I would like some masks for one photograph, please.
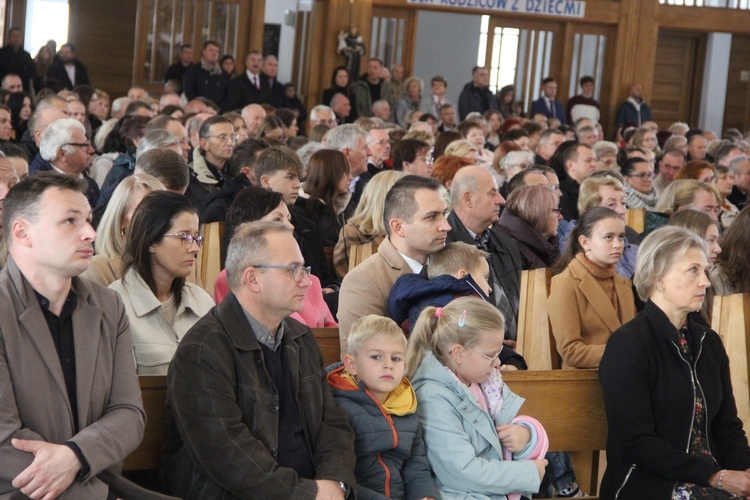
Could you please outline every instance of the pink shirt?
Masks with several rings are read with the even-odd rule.
[[[311,274],[310,277],[312,284],[305,295],[303,309],[299,312],[293,313],[291,317],[311,328],[334,327],[338,326],[323,298],[321,283],[317,277]],[[214,288],[214,299],[217,305],[222,302],[229,292],[225,268],[217,277]]]

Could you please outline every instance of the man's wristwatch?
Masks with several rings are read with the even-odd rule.
[[[351,492],[350,487],[343,482],[339,481],[339,487],[344,494],[344,498],[349,498],[350,490]]]

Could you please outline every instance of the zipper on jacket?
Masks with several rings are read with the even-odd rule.
[[[386,497],[390,498],[391,494],[390,489],[390,470],[383,460],[379,451],[377,457],[379,463],[383,467],[385,475],[385,480],[384,493]]]
[[[695,402],[697,393],[696,388],[695,375],[694,377],[693,369],[689,362],[682,356],[679,346],[678,346],[672,341],[672,345],[676,348],[679,358],[688,365],[691,381],[693,392],[693,400],[692,407],[690,424],[688,434],[688,438],[685,452],[689,454],[690,439],[695,417]]]
[[[621,485],[618,489],[615,494],[615,500],[617,500],[619,496],[620,493],[625,486],[629,478],[632,473],[632,471],[636,469],[636,465],[632,464],[625,477]]]
[[[702,353],[703,342],[707,333],[704,331],[702,337],[700,341],[699,351],[694,364],[696,369],[695,372],[695,379],[698,386],[703,397],[704,402],[704,406],[706,417],[705,421],[706,443],[707,448],[715,464],[719,467],[719,465],[710,447],[709,429],[708,422],[708,409],[706,396],[701,384],[698,378],[697,369],[697,364],[700,357]]]

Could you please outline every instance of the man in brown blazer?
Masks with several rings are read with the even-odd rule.
[[[124,480],[112,472],[141,441],[145,419],[132,352],[132,341],[122,300],[112,291],[76,277],[87,268],[92,255],[95,233],[90,224],[91,209],[84,194],[86,183],[76,177],[52,172],[42,172],[17,183],[4,200],[3,222],[9,257],[6,266],[0,273],[0,429],[0,498],[19,498],[21,494],[35,498],[54,498],[64,493],[72,498],[104,499],[118,490],[110,485]]]
[[[341,285],[338,315],[341,352],[346,353],[348,333],[353,323],[361,317],[370,314],[387,316],[387,299],[393,285],[401,274],[419,273],[431,255],[445,246],[446,236],[451,227],[446,220],[447,207],[439,192],[440,183],[432,178],[411,175],[400,179],[386,195],[384,218],[388,235],[379,246],[378,251],[347,274]]]

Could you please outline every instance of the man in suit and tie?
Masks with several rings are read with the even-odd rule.
[[[459,241],[478,247],[490,253],[489,263],[492,289],[491,300],[505,316],[505,343],[514,349],[517,330],[517,317],[520,299],[520,281],[522,266],[518,249],[511,239],[492,228],[499,219],[500,210],[505,202],[491,173],[482,167],[476,166],[468,166],[459,170],[453,180],[451,191],[452,212],[447,216],[452,230],[448,234],[447,243]]]
[[[76,58],[76,49],[75,45],[69,42],[62,45],[58,53],[58,56],[48,69],[47,74],[47,78],[56,80],[64,84],[65,88],[70,90],[79,85],[90,85],[86,67]]]
[[[13,187],[4,201],[3,221],[9,258],[0,275],[0,423],[0,496],[42,498],[106,498],[125,495],[117,488],[126,481],[115,473],[125,457],[137,447],[143,437],[145,418],[132,352],[133,344],[123,303],[116,292],[77,277],[89,267],[96,233],[90,224],[91,208],[84,194],[86,183],[76,177],[52,172],[44,172],[24,179]],[[140,493],[129,498],[151,498]]]
[[[227,106],[227,110],[234,110],[241,109],[250,104],[271,104],[271,90],[268,78],[260,73],[263,63],[263,58],[261,52],[257,50],[252,50],[246,55],[245,62],[246,71],[242,74],[234,78],[229,82]]]
[[[546,77],[542,82],[542,96],[538,99],[533,101],[531,109],[531,116],[538,114],[542,114],[550,118],[555,118],[559,120],[563,126],[567,124],[565,113],[562,103],[555,99],[557,91],[557,84],[553,77]]]

